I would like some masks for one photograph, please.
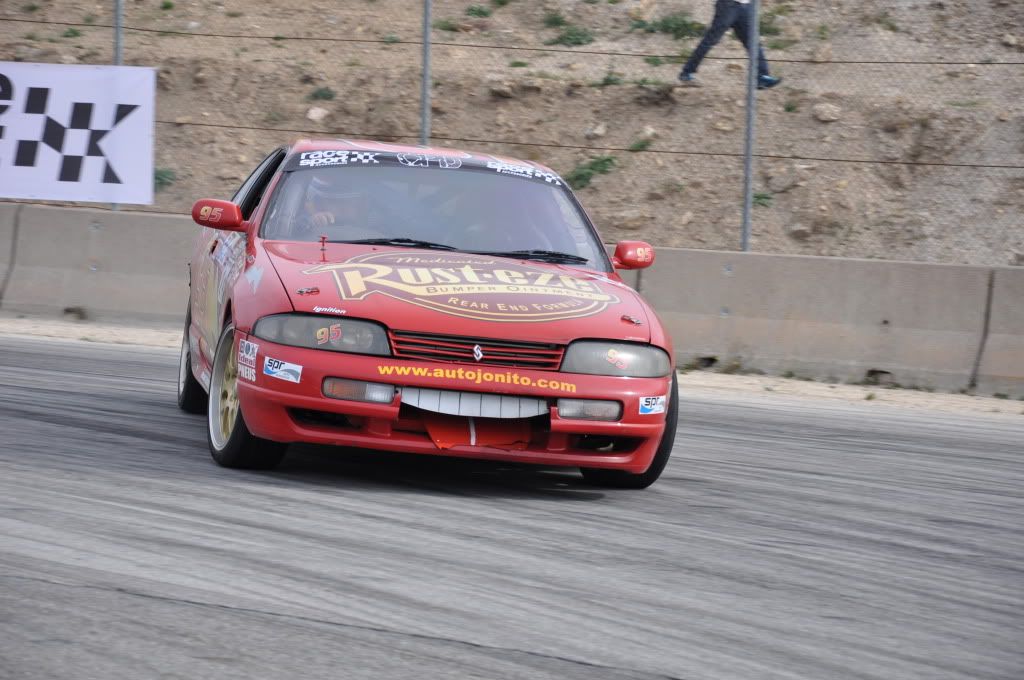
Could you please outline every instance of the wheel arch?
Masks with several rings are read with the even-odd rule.
[[[222,315],[220,327],[222,331],[229,323],[233,321],[233,309],[232,300],[228,299],[225,305]]]

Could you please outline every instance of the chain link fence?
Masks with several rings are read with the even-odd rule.
[[[765,1],[760,26],[770,65],[783,84],[758,94],[752,233],[753,251],[993,265],[1024,263],[1024,5],[997,0],[950,3]],[[571,180],[606,239],[643,238],[657,245],[732,250],[739,249],[743,175],[745,52],[730,35],[714,48],[698,73],[700,87],[674,87],[676,74],[712,16],[711,0],[549,0],[543,4],[521,0],[434,1],[431,142],[542,161]],[[267,2],[179,3],[157,0],[125,3],[124,63],[159,67],[156,211],[184,211],[199,195],[229,195],[263,152],[301,135],[364,137],[415,143],[419,140],[419,96],[422,37],[420,4],[402,0],[351,0],[339,3]],[[0,60],[111,63],[113,6],[54,1],[0,7]]]

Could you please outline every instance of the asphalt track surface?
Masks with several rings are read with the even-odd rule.
[[[1024,418],[916,412],[799,399],[759,401],[741,396],[684,396],[675,456],[662,480],[648,491],[606,491],[587,486],[576,474],[436,459],[309,448],[294,452],[278,472],[252,473],[219,469],[207,456],[203,418],[179,413],[174,404],[176,351],[7,338],[0,347],[0,678],[33,678],[443,678],[930,679],[1024,678]]]

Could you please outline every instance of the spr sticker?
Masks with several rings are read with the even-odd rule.
[[[643,397],[640,399],[639,410],[639,414],[643,415],[652,414],[659,414],[665,412],[666,396],[652,396],[650,397]]]
[[[299,383],[301,378],[302,366],[265,356],[263,373],[268,376],[294,383]]]

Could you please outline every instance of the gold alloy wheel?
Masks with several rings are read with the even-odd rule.
[[[233,330],[226,330],[219,344],[218,355],[215,360],[213,381],[210,392],[211,397],[208,417],[212,442],[217,449],[223,449],[232,435],[238,415],[239,403],[237,385],[238,374],[237,354],[234,350]]]
[[[237,358],[234,352],[230,352],[224,372],[224,376],[220,391],[220,409],[221,431],[228,438],[233,428],[238,408],[237,377]]]

